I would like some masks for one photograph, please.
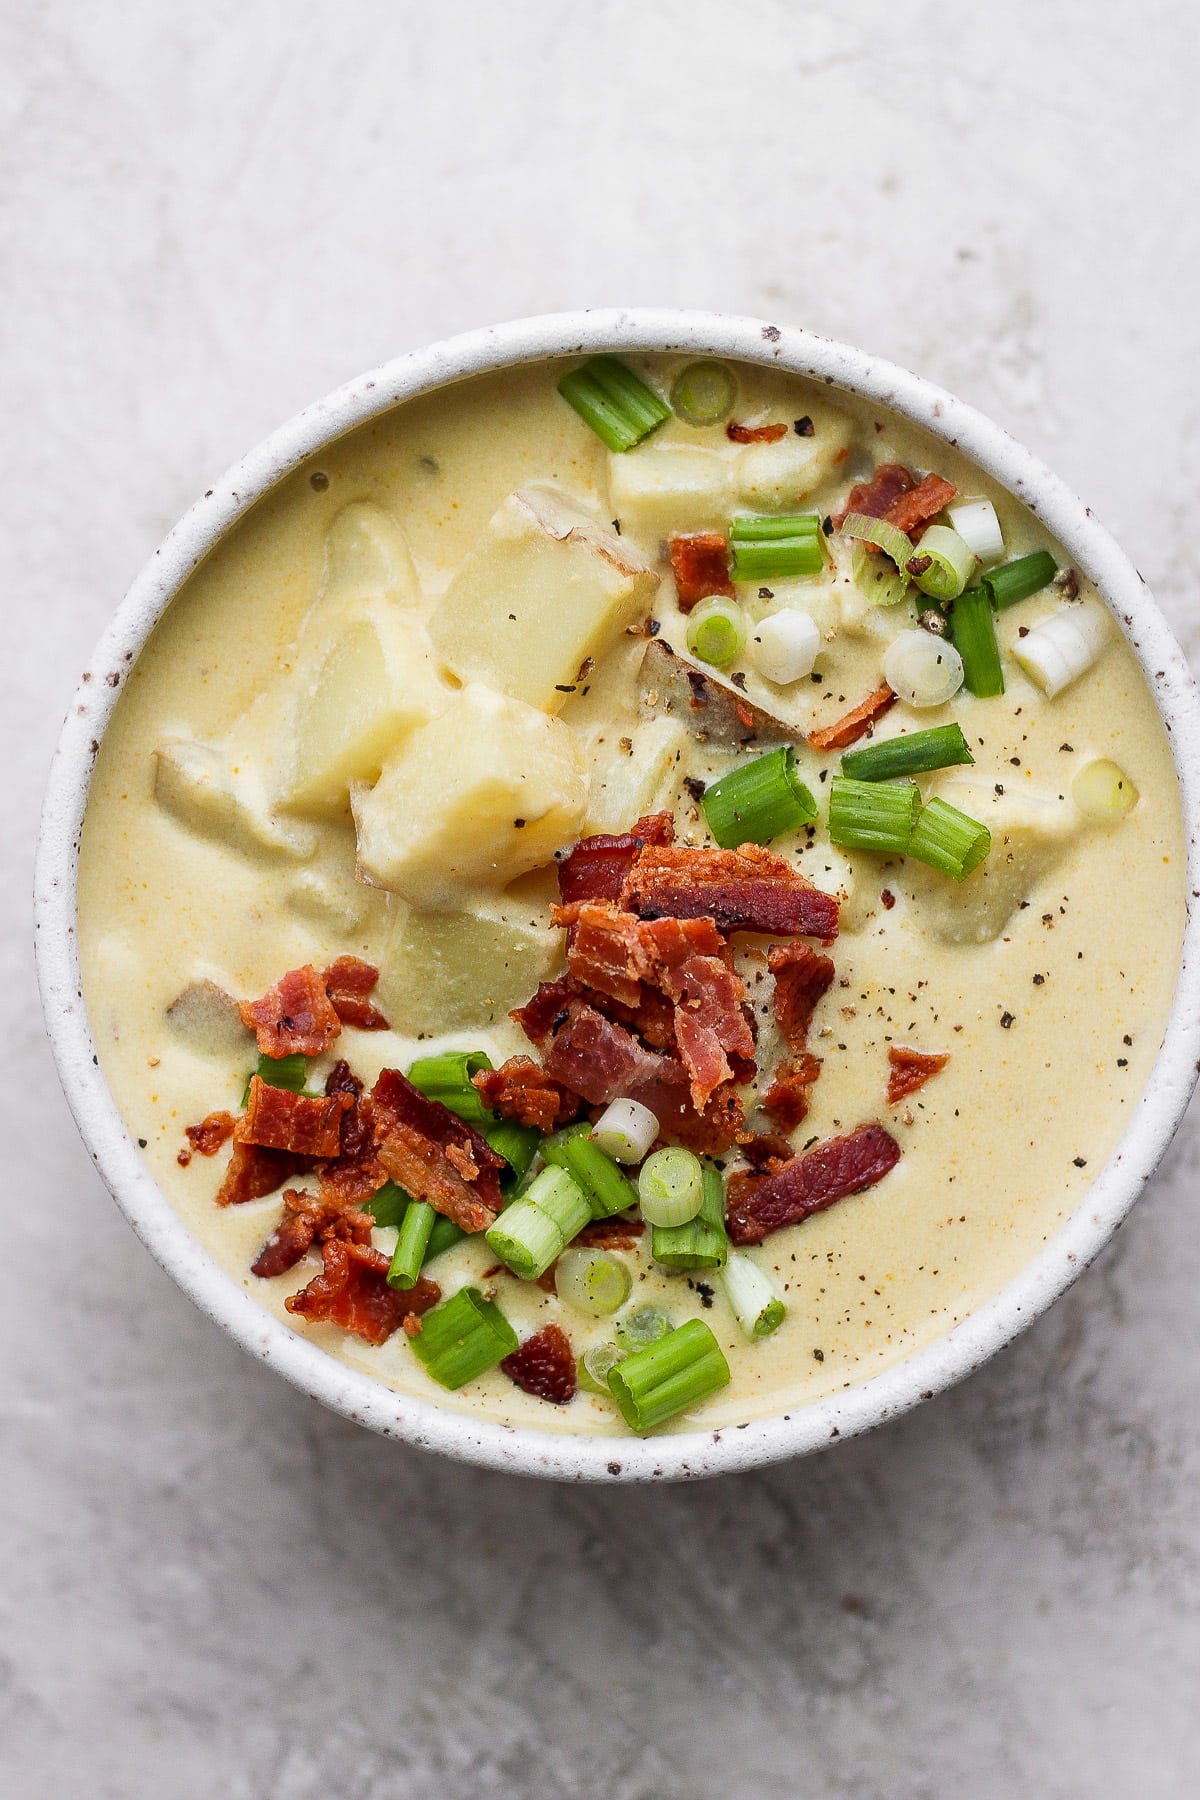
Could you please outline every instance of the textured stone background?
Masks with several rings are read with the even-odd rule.
[[[205,5],[0,4],[0,218],[5,298],[0,320],[4,780],[0,787],[4,1191],[0,1501],[0,1792],[110,1800],[382,1800],[382,1796],[808,1796],[900,1800],[1171,1800],[1200,1789],[1199,1251],[1193,1210],[1200,1132],[1194,1116],[1115,1248],[1038,1327],[973,1381],[877,1436],[808,1462],[686,1490],[582,1492],[482,1475],[367,1437],[257,1368],[195,1313],[125,1230],[76,1141],[43,1045],[27,948],[31,849],[45,767],[74,680],[111,608],[155,542],[209,479],[283,417],[350,374],[408,346],[490,319],[586,303],[697,303],[801,322],[869,346],[946,382],[1047,456],[1122,537],[1194,652],[1198,533],[1197,10],[1183,0],[1005,0],[986,8],[875,0],[592,0],[592,5],[214,0]]]

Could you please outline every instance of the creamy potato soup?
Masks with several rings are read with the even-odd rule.
[[[392,1388],[501,1422],[592,1433],[718,1428],[792,1408],[866,1380],[948,1331],[1007,1283],[1070,1215],[1117,1142],[1153,1066],[1173,992],[1184,920],[1180,803],[1164,730],[1136,661],[1099,600],[1030,513],[951,448],[880,409],[775,370],[646,356],[521,367],[397,407],[321,452],[253,507],[186,582],[129,673],[97,761],[82,844],[79,925],[87,1005],[104,1074],[156,1180],[211,1255],[280,1321]]]

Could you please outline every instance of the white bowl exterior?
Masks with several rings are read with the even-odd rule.
[[[881,1424],[972,1372],[1046,1309],[1102,1249],[1128,1212],[1169,1144],[1197,1080],[1200,1035],[1200,701],[1185,659],[1138,573],[1088,509],[1047,468],[997,426],[935,385],[889,363],[801,329],[710,313],[618,308],[534,318],[473,332],[395,359],[306,409],[249,453],[184,516],[137,578],[104,634],[75,696],[50,773],[37,858],[35,916],[38,973],[49,1038],[69,1104],[102,1177],[140,1239],[195,1303],[245,1347],[299,1388],[377,1432],[484,1466],[568,1480],[682,1479],[727,1472],[803,1454]],[[339,1362],[266,1312],[202,1249],[156,1184],[128,1133],[99,1066],[82,996],[76,925],[79,841],[94,760],[125,675],[178,588],[228,527],[283,476],[330,441],[396,404],[473,375],[525,362],[604,350],[727,356],[809,376],[884,405],[956,445],[1039,516],[1112,607],[1145,673],[1170,736],[1180,786],[1188,851],[1187,921],[1176,998],[1151,1079],[1115,1151],[1073,1214],[1034,1259],[994,1297],[937,1341],[846,1392],[742,1425],[648,1439],[593,1437],[502,1426],[398,1393]]]

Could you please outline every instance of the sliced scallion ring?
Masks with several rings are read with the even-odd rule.
[[[685,423],[697,427],[712,425],[726,419],[732,411],[737,393],[736,377],[728,366],[718,361],[706,359],[689,364],[676,376],[670,391],[671,404],[677,416]]]

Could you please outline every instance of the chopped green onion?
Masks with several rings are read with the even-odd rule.
[[[1068,604],[1056,613],[1042,620],[1013,645],[1013,655],[1023,671],[1040,686],[1047,697],[1053,699],[1067,686],[1091,668],[1105,646],[1109,632],[1108,615],[1100,609],[1089,605]]]
[[[689,364],[677,375],[671,389],[671,404],[678,417],[688,424],[697,427],[710,425],[727,418],[733,407],[737,391],[736,380],[732,371],[723,362],[704,360]]]
[[[1136,786],[1118,765],[1111,761],[1102,759],[1089,762],[1076,774],[1072,783],[1072,795],[1076,805],[1087,819],[1098,823],[1114,823],[1130,812],[1138,803],[1139,795]]]
[[[825,566],[825,553],[819,516],[815,514],[773,515],[745,515],[733,518],[730,526],[729,541],[732,558],[731,574],[734,581],[757,581],[818,574]]]
[[[628,1099],[618,1099],[611,1102],[592,1128],[591,1137],[596,1146],[618,1163],[631,1164],[640,1162],[649,1151],[660,1131],[660,1123],[655,1114],[639,1102]]]
[[[976,499],[959,503],[947,509],[950,523],[981,563],[995,562],[1004,552],[1004,539],[995,508],[988,499]]]
[[[421,1317],[421,1330],[407,1341],[429,1375],[444,1387],[453,1391],[492,1368],[518,1348],[517,1334],[494,1302],[486,1301],[477,1288],[465,1287]]]
[[[750,657],[761,674],[776,685],[787,686],[811,674],[821,647],[821,633],[815,621],[809,614],[791,606],[783,606],[755,623],[750,636]]]
[[[429,1203],[413,1200],[409,1205],[400,1224],[399,1236],[386,1279],[389,1287],[407,1289],[415,1285],[427,1256],[429,1243],[437,1213]]]
[[[780,835],[816,821],[819,812],[814,797],[798,776],[792,746],[781,746],[767,754],[735,767],[705,789],[701,804],[711,833],[722,848],[735,848],[744,843],[767,844]]]
[[[725,1296],[744,1334],[752,1340],[769,1336],[783,1320],[786,1312],[785,1304],[769,1274],[743,1252],[733,1251],[729,1255],[721,1276]]]
[[[1004,693],[1004,681],[991,606],[984,587],[977,587],[960,594],[947,609],[950,637],[962,660],[964,681],[970,692],[981,698],[995,697]]]
[[[587,1119],[562,1128],[544,1140],[540,1149],[542,1159],[545,1163],[564,1168],[567,1167],[567,1147],[574,1139],[591,1137],[592,1127]]]
[[[565,1165],[588,1201],[593,1219],[609,1217],[636,1205],[638,1200],[637,1190],[609,1156],[593,1140],[589,1132],[573,1135],[566,1142],[564,1150]]]
[[[930,525],[916,546],[907,568],[917,587],[939,603],[954,599],[963,592],[976,564],[975,554],[957,532],[948,526]]]
[[[888,521],[857,513],[846,514],[840,529],[840,536],[876,545],[880,551],[892,560],[899,571],[904,572],[909,562],[917,552],[910,537]]]
[[[836,775],[830,785],[829,818],[828,826],[831,842],[845,848],[870,850],[886,854],[906,852],[921,806],[920,792],[914,784],[858,780]]]
[[[307,1059],[302,1053],[294,1053],[284,1057],[276,1058],[260,1053],[258,1057],[255,1072],[265,1085],[297,1093],[303,1092],[307,1076]],[[241,1102],[243,1109],[248,1103],[252,1076],[247,1078]]]
[[[483,1051],[468,1052],[449,1052],[434,1056],[416,1059],[408,1070],[408,1079],[425,1097],[439,1102],[466,1122],[475,1125],[492,1122],[493,1115],[484,1105],[470,1078],[473,1074],[493,1067],[490,1057]]]
[[[960,690],[964,677],[962,658],[957,648],[945,638],[921,629],[901,629],[888,645],[883,655],[883,674],[886,682],[900,698],[921,709],[943,705]]]
[[[501,1213],[485,1234],[488,1245],[513,1273],[523,1280],[537,1280],[592,1217],[590,1204],[571,1175],[563,1168],[551,1166],[542,1170],[525,1192]]]
[[[567,1250],[559,1259],[555,1268],[555,1288],[559,1298],[579,1311],[599,1317],[615,1313],[628,1299],[632,1284],[632,1277],[626,1265],[605,1252],[580,1248]]]
[[[580,1387],[609,1399],[613,1398],[607,1379],[613,1368],[628,1357],[630,1352],[609,1339],[602,1341],[587,1348],[578,1359],[577,1376]]]
[[[428,1263],[463,1240],[468,1235],[460,1227],[447,1217],[439,1215],[434,1223],[427,1247],[425,1261]]]
[[[630,450],[671,416],[668,405],[630,369],[616,357],[602,354],[568,372],[558,383],[558,391],[611,450],[618,453]]]
[[[729,1383],[730,1375],[727,1362],[709,1326],[693,1318],[658,1342],[634,1354],[611,1370],[608,1383],[626,1422],[635,1432],[651,1431],[679,1412],[696,1405]]]
[[[1056,560],[1045,550],[1034,552],[992,569],[980,581],[994,608],[1003,610],[1041,591],[1050,583],[1057,571]]]
[[[981,863],[990,850],[991,836],[989,829],[940,798],[933,798],[922,810],[910,837],[906,854],[950,876],[960,882]]]
[[[400,1227],[408,1207],[412,1204],[411,1197],[394,1182],[389,1179],[381,1188],[360,1203],[360,1209],[372,1216],[377,1227]]]
[[[652,1154],[642,1166],[638,1180],[638,1192],[643,1218],[652,1225],[673,1226],[685,1224],[698,1214],[703,1200],[703,1169],[699,1159],[694,1153],[680,1146],[669,1146]]]
[[[614,1332],[619,1341],[630,1354],[658,1342],[672,1330],[669,1318],[661,1309],[651,1305],[643,1305],[635,1308],[614,1324]]]
[[[734,601],[718,596],[711,596],[696,605],[688,616],[686,631],[686,644],[693,655],[715,667],[725,667],[736,659],[744,648],[746,640],[746,619],[741,607]]]
[[[956,765],[971,765],[975,761],[960,726],[955,723],[871,743],[860,749],[847,751],[841,758],[842,775],[861,781],[879,781],[897,779]]]
[[[509,1164],[510,1174],[502,1178],[502,1182],[518,1183],[529,1170],[541,1141],[541,1133],[534,1127],[524,1126],[512,1120],[497,1119],[479,1126],[481,1134],[496,1153],[504,1157]]]
[[[910,584],[908,576],[888,559],[872,552],[861,542],[856,542],[852,553],[851,566],[852,577],[860,592],[874,604],[887,607],[897,604],[907,596]]]
[[[682,1269],[720,1268],[726,1262],[728,1250],[724,1213],[724,1189],[721,1171],[709,1162],[703,1165],[703,1195],[700,1209],[694,1219],[682,1225],[671,1227],[654,1226],[652,1232],[652,1256],[655,1261],[669,1268]]]

